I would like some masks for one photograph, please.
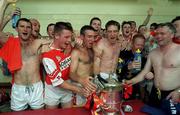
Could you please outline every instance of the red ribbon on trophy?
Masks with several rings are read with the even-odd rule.
[[[85,108],[91,110],[95,111],[101,106],[104,104],[102,99],[99,98],[96,94],[97,93],[94,93],[88,97],[87,100],[86,105],[85,103]]]
[[[124,90],[123,97],[126,99],[128,99],[132,93],[133,87],[132,89],[132,85],[124,84],[123,86]]]

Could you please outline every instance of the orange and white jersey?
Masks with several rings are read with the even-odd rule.
[[[67,55],[60,51],[61,50],[54,49],[52,50],[48,51],[50,52],[45,52],[42,56],[42,62],[46,72],[47,73],[45,82],[49,85],[57,86],[63,83],[65,81],[63,80],[68,80],[69,78],[70,68],[71,58],[69,54]]]

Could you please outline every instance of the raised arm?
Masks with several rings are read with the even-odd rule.
[[[143,25],[147,26],[147,24],[148,24],[153,13],[153,8],[149,8],[147,12],[148,13],[146,18],[142,24]]]
[[[17,0],[0,0],[0,27],[1,29],[3,24],[4,14],[5,12],[7,7],[8,7],[9,4],[17,2]]]
[[[10,34],[11,36],[11,33],[4,33],[3,30],[6,25],[10,19],[10,17],[4,17],[4,12],[5,14],[6,9],[8,6],[9,5],[13,3],[17,2],[17,0],[0,0],[0,45],[3,45],[7,40]]]
[[[3,18],[2,25],[0,27],[1,30],[5,29],[4,28],[7,24],[12,18],[13,15],[15,14],[21,16],[21,12],[20,8],[16,8],[15,10],[11,12]]]

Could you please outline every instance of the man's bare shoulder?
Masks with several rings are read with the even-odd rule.
[[[80,52],[80,47],[77,47],[73,49],[72,52],[72,53],[74,52],[77,53],[75,52]]]
[[[95,46],[95,47],[99,48],[103,48],[105,45],[107,40],[105,39],[107,38],[103,38],[99,40]]]
[[[74,61],[78,59],[80,58],[78,57],[82,56],[80,54],[80,50],[78,48],[74,48],[71,53],[71,57],[72,61]]]
[[[149,54],[149,57],[153,57],[152,58],[156,56],[157,55],[159,55],[160,51],[160,49],[158,48],[153,49]]]
[[[32,44],[36,46],[33,47],[36,47],[38,54],[39,54],[49,51],[49,46],[52,42],[52,40],[42,39],[36,39],[32,42],[35,42]]]
[[[51,43],[53,41],[50,39],[36,39],[33,41],[37,44],[42,44]]]

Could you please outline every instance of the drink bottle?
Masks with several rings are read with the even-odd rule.
[[[17,21],[20,19],[20,15],[16,14],[13,14],[12,19],[12,28],[16,28]],[[16,4],[13,4],[14,9],[16,9]]]
[[[133,69],[133,73],[136,73],[140,71],[141,70],[141,66],[142,56],[140,49],[137,49],[135,53],[134,54],[134,61],[140,63],[140,67],[139,68],[135,68]]]

